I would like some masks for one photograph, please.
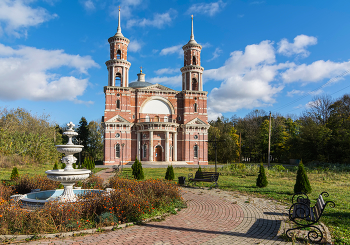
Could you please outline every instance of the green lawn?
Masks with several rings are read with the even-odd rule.
[[[326,207],[325,212],[320,220],[327,225],[331,232],[335,244],[350,244],[350,173],[329,170],[325,171],[321,171],[317,170],[308,170],[308,176],[313,190],[309,196],[314,204],[319,194],[324,191],[329,192],[329,197],[324,199],[334,201],[336,205],[335,208]],[[218,185],[220,189],[229,190],[234,190],[262,197],[272,198],[282,202],[289,206],[291,205],[291,199],[296,178],[296,169],[292,167],[284,171],[279,171],[269,170],[267,173],[269,183],[267,187],[263,188],[259,188],[255,186],[258,172],[254,168],[245,170],[238,170],[234,172],[227,171],[225,166],[218,171],[225,175],[219,177]],[[164,178],[166,169],[162,169],[144,168],[145,178]],[[179,176],[186,176],[186,180],[189,173],[195,173],[196,169],[182,168],[174,168],[175,177],[174,182],[177,182]],[[131,177],[131,169],[124,169],[124,175]],[[214,169],[201,169],[204,171],[214,171]],[[209,186],[205,182],[198,185]]]

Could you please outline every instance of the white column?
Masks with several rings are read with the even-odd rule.
[[[189,72],[189,90],[192,90],[192,83],[191,76],[191,72]]]
[[[186,90],[187,76],[187,72],[185,72],[185,74],[184,85],[183,90]]]
[[[110,75],[111,72],[110,71],[111,67],[109,67],[108,72],[108,86],[111,86],[111,82]]]
[[[200,87],[201,85],[201,89],[199,90],[203,91],[202,75],[203,75],[203,74],[201,72],[200,77],[201,83]]]
[[[166,131],[165,144],[165,161],[169,161],[169,131]]]
[[[125,80],[125,76],[126,78],[125,73],[125,67],[123,67],[122,70],[123,75],[122,78],[122,86],[125,87],[126,87]]]
[[[110,82],[111,86],[115,86],[114,70],[114,66],[111,66],[112,71],[111,84]]]
[[[174,133],[173,134],[173,161],[177,161],[177,132],[176,132]]]
[[[149,131],[149,161],[153,161],[153,131]]]
[[[140,148],[141,150],[140,146],[140,142],[141,134],[140,132],[137,132],[137,156],[138,160],[142,159],[140,157],[141,153],[140,155]]]

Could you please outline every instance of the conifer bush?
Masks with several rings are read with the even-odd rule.
[[[136,158],[136,159],[133,165],[132,166],[132,175],[133,175],[135,179],[139,180],[143,180],[144,178],[144,174],[141,162]]]
[[[262,188],[262,187],[266,187],[268,184],[268,183],[265,171],[263,164],[261,164],[260,167],[259,174],[257,179],[256,186]]]
[[[63,161],[61,164],[61,169],[63,169],[67,166],[66,165]]]
[[[202,172],[201,166],[199,164],[199,167],[197,171],[200,172]]]
[[[175,176],[174,175],[174,170],[172,165],[168,166],[166,171],[165,178],[167,180],[174,180]]]
[[[19,178],[19,173],[17,167],[14,167],[12,170],[12,172],[10,178],[11,180],[15,180]]]
[[[311,193],[312,189],[309,181],[303,164],[301,160],[298,167],[296,182],[294,186],[294,193],[305,193],[307,194]]]
[[[57,161],[54,165],[53,170],[58,170],[58,166]]]

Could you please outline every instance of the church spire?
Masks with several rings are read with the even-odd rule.
[[[191,32],[190,41],[187,43],[193,44],[197,44],[197,43],[194,38],[194,32],[193,28],[194,30],[193,25],[193,15],[191,15],[191,22],[192,20],[191,28]]]
[[[193,15],[191,15],[192,23],[191,29],[191,33],[190,40],[194,40],[193,26]]]
[[[118,24],[116,36],[123,36],[123,34],[121,32],[120,17],[120,5],[119,7],[118,20]]]

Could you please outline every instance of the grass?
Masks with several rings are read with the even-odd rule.
[[[350,173],[349,168],[345,169],[333,167],[307,167],[308,177],[312,187],[312,192],[309,196],[313,206],[321,192],[326,191],[329,193],[329,197],[324,199],[336,202],[335,208],[326,207],[322,217],[321,221],[326,224],[330,231],[335,244],[350,244]],[[258,165],[249,165],[246,167],[241,166],[235,169],[226,164],[223,168],[217,169],[221,174],[218,184],[220,189],[238,191],[261,197],[271,198],[286,204],[287,207],[291,206],[291,200],[293,193],[297,170],[295,166],[287,167],[284,171],[274,167],[266,171],[269,184],[264,188],[260,188],[256,187],[256,181],[258,173]],[[160,178],[164,180],[166,169],[144,168],[145,179],[154,178]],[[177,182],[179,176],[183,176],[187,177],[189,173],[195,173],[196,168],[174,168],[175,178],[173,182]],[[131,178],[131,171],[128,169],[123,169],[123,175]],[[203,171],[215,171],[211,168],[202,170]],[[199,183],[199,185],[206,186],[210,185],[206,183]]]

